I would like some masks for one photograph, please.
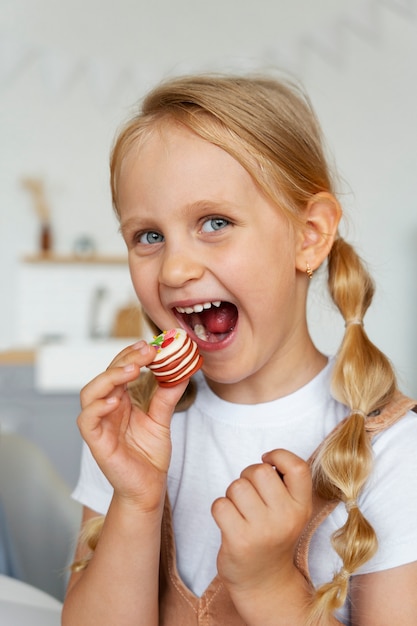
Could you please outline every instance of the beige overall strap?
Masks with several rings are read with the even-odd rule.
[[[336,507],[339,504],[340,500],[327,501],[314,494],[313,501],[313,513],[301,536],[300,536],[294,556],[294,562],[296,566],[307,580],[310,581],[308,565],[308,556],[310,544],[312,537],[319,526]],[[410,410],[416,411],[417,402],[397,391],[396,391],[392,399],[383,410],[374,414],[370,414],[367,418],[365,427],[371,439],[380,432],[388,428],[401,418]],[[310,465],[327,439],[325,439],[311,456],[308,462]],[[348,417],[347,417],[333,430],[331,434],[338,430]]]
[[[201,597],[195,596],[186,586],[180,577],[177,569],[175,541],[172,520],[172,513],[168,497],[167,496],[165,504],[164,514],[162,523],[160,575],[159,584],[159,626],[245,626],[242,618],[238,615],[226,588],[217,575],[204,592]]]
[[[402,417],[410,410],[416,412],[417,401],[404,395],[400,392],[396,391],[393,398],[385,408],[379,413],[375,415],[372,415],[367,418],[365,427],[372,437],[383,430],[387,429]]]

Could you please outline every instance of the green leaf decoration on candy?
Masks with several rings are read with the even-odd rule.
[[[154,337],[150,345],[157,347],[158,349],[162,349],[166,347],[173,342],[176,337],[177,333],[176,328],[168,331],[164,331],[159,335]]]

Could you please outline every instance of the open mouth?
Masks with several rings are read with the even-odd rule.
[[[189,307],[175,307],[176,316],[182,321],[184,325],[194,333],[196,337],[202,341],[212,343],[218,343],[222,341],[234,330],[238,317],[238,312],[236,306],[229,302],[218,301],[199,303]]]

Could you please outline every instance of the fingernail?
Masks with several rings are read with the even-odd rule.
[[[132,345],[132,348],[135,349],[139,350],[148,344],[143,340],[141,340]]]
[[[130,372],[134,370],[135,366],[133,363],[132,364],[128,364],[125,366],[124,367],[124,371],[126,372]]]
[[[136,350],[138,350],[142,355],[146,355],[149,354],[150,350],[150,346],[149,345],[146,341],[142,340],[133,345],[132,347]]]

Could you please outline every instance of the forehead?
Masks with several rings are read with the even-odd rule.
[[[163,118],[154,122],[150,125],[142,129],[137,135],[136,139],[131,141],[127,146],[124,157],[124,161],[131,166],[137,161],[144,161],[156,156],[160,159],[168,159],[173,155],[177,156],[181,154],[185,156],[191,152],[200,152],[204,154],[210,151],[213,154],[228,153],[208,140],[203,138],[187,126],[173,119],[167,118]]]
[[[119,200],[123,200],[126,191],[141,191],[151,187],[155,192],[163,187],[169,186],[172,192],[181,188],[194,189],[224,191],[235,182],[244,187],[247,193],[249,186],[255,186],[255,182],[249,173],[235,158],[222,148],[201,137],[183,124],[171,121],[156,124],[139,137],[126,154],[119,174]]]
[[[204,148],[206,153],[211,145],[211,153],[220,155],[220,150],[234,158],[253,178],[259,182],[259,176],[263,169],[262,164],[265,158],[241,137],[207,112],[198,112],[198,114],[189,113],[184,116],[184,120],[174,117],[171,113],[158,117],[143,118],[136,121],[122,139],[115,165],[119,173],[123,162],[128,160],[131,162],[144,154],[147,144],[164,143],[166,151],[178,142],[183,143],[185,149],[192,150],[197,143],[200,150]]]

